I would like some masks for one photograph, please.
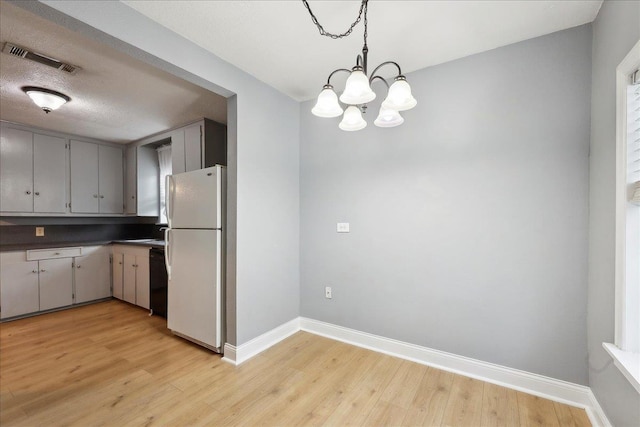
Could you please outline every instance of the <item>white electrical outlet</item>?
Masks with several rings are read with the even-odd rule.
[[[330,287],[325,287],[325,297],[328,299],[332,299],[332,288]]]
[[[36,227],[35,230],[35,236],[38,237],[43,237],[45,234],[44,227]]]
[[[350,231],[350,224],[348,223],[337,223],[337,232],[340,233],[349,233]]]

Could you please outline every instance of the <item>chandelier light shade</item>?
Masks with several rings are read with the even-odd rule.
[[[396,78],[395,82],[390,87],[388,91],[387,97],[383,102],[383,106],[390,109],[394,109],[398,111],[403,111],[408,110],[416,106],[417,102],[411,93],[411,88],[404,77],[401,76]]]
[[[339,129],[346,131],[355,131],[363,129],[367,126],[367,122],[363,118],[361,112],[359,108],[355,106],[350,106],[345,110],[343,118],[339,125]]]
[[[362,116],[367,111],[367,104],[376,99],[376,95],[371,86],[376,79],[382,81],[387,89],[387,95],[382,103],[378,116],[374,122],[377,127],[394,127],[403,123],[404,119],[398,112],[409,110],[417,105],[416,99],[412,96],[411,89],[398,64],[392,61],[386,61],[376,67],[372,73],[368,74],[367,63],[367,57],[368,53],[367,40],[368,23],[367,18],[368,0],[362,0],[358,17],[344,33],[338,34],[333,34],[324,30],[311,10],[307,0],[302,0],[321,35],[337,39],[348,36],[360,21],[364,20],[364,44],[362,50],[362,54],[357,56],[355,66],[351,69],[341,68],[333,71],[329,76],[312,110],[313,114],[319,117],[328,118],[337,117],[344,113],[331,84],[331,79],[337,72],[344,72],[349,73],[344,90],[340,96],[339,101],[346,105],[343,118],[339,125],[340,129],[347,131],[355,131],[365,128],[367,123]],[[393,66],[398,70],[391,87],[383,77],[377,74],[380,69],[388,65]]]
[[[367,104],[375,99],[376,95],[371,89],[368,77],[365,74],[362,67],[356,66],[352,71],[347,79],[344,91],[340,97],[340,101],[344,103],[344,104],[353,105]]]
[[[338,102],[338,98],[331,85],[325,85],[318,97],[316,104],[312,109],[312,113],[318,117],[329,118],[337,117],[343,114],[344,111]]]
[[[21,89],[31,98],[33,102],[48,114],[50,112],[57,109],[61,106],[70,101],[69,97],[59,92],[48,89],[30,86],[26,86]]]
[[[397,110],[389,108],[384,107],[384,103],[380,109],[378,116],[374,122],[375,125],[379,127],[393,127],[401,125],[404,121],[404,119]]]

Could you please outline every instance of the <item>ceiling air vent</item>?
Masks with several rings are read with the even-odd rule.
[[[39,63],[74,75],[80,67],[62,62],[62,61],[46,56],[42,54],[30,51],[26,48],[15,45],[11,43],[6,42],[1,52],[14,56],[31,60]]]

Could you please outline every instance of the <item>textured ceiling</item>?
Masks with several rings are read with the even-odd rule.
[[[2,1],[0,5],[0,43],[10,42],[81,67],[75,76],[28,60],[0,53],[0,119],[66,133],[114,142],[125,143],[205,117],[226,124],[226,99],[117,51],[88,39],[9,3]],[[71,97],[72,101],[47,115],[40,109],[19,89],[26,85],[39,86],[59,91]]]
[[[362,47],[363,25],[359,24],[347,39],[335,40],[320,36],[301,0],[275,1],[169,1],[123,0],[131,7],[295,99],[306,100],[316,96],[331,71],[338,68],[351,68]],[[404,73],[594,21],[603,0],[569,0],[393,1],[369,0],[369,64],[374,66],[389,59],[399,62]],[[309,0],[312,9],[326,30],[335,33],[344,31],[357,15],[360,1],[331,1]]]

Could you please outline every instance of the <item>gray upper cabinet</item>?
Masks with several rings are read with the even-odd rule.
[[[207,167],[213,166],[217,164],[226,165],[227,144],[226,143],[226,125],[207,119],[198,122],[175,130],[171,132],[172,166],[172,173],[174,174],[201,169]]]
[[[137,161],[137,147],[132,145],[131,145],[126,148],[125,161],[125,174],[126,178],[125,183],[125,214],[137,214],[137,202],[136,198],[137,188],[137,169],[136,165]]]
[[[33,133],[21,130],[2,127],[0,131],[0,209],[5,212],[33,212]]]
[[[71,140],[70,159],[71,191],[71,211],[75,213],[99,213],[98,184],[98,145],[84,142]]]
[[[67,177],[67,144],[66,139],[38,134],[34,134],[33,147],[34,147],[33,164],[33,180],[34,212],[51,213],[65,213],[67,204],[67,187],[66,183]]]
[[[65,213],[67,204],[67,148],[66,139],[33,133],[28,131],[2,127],[0,133],[1,137],[0,150],[0,209],[4,212],[29,213]]]
[[[185,161],[185,171],[187,172],[204,168],[203,167],[203,160],[202,153],[203,149],[202,144],[203,129],[203,124],[194,124],[184,128],[184,139]]]
[[[100,213],[118,213],[122,214],[124,209],[123,200],[124,181],[123,180],[124,175],[123,164],[123,150],[118,147],[99,145],[99,205]]]
[[[123,213],[123,152],[121,148],[72,140],[71,145],[70,165],[71,183],[71,211],[75,213],[108,213],[112,214]]]

